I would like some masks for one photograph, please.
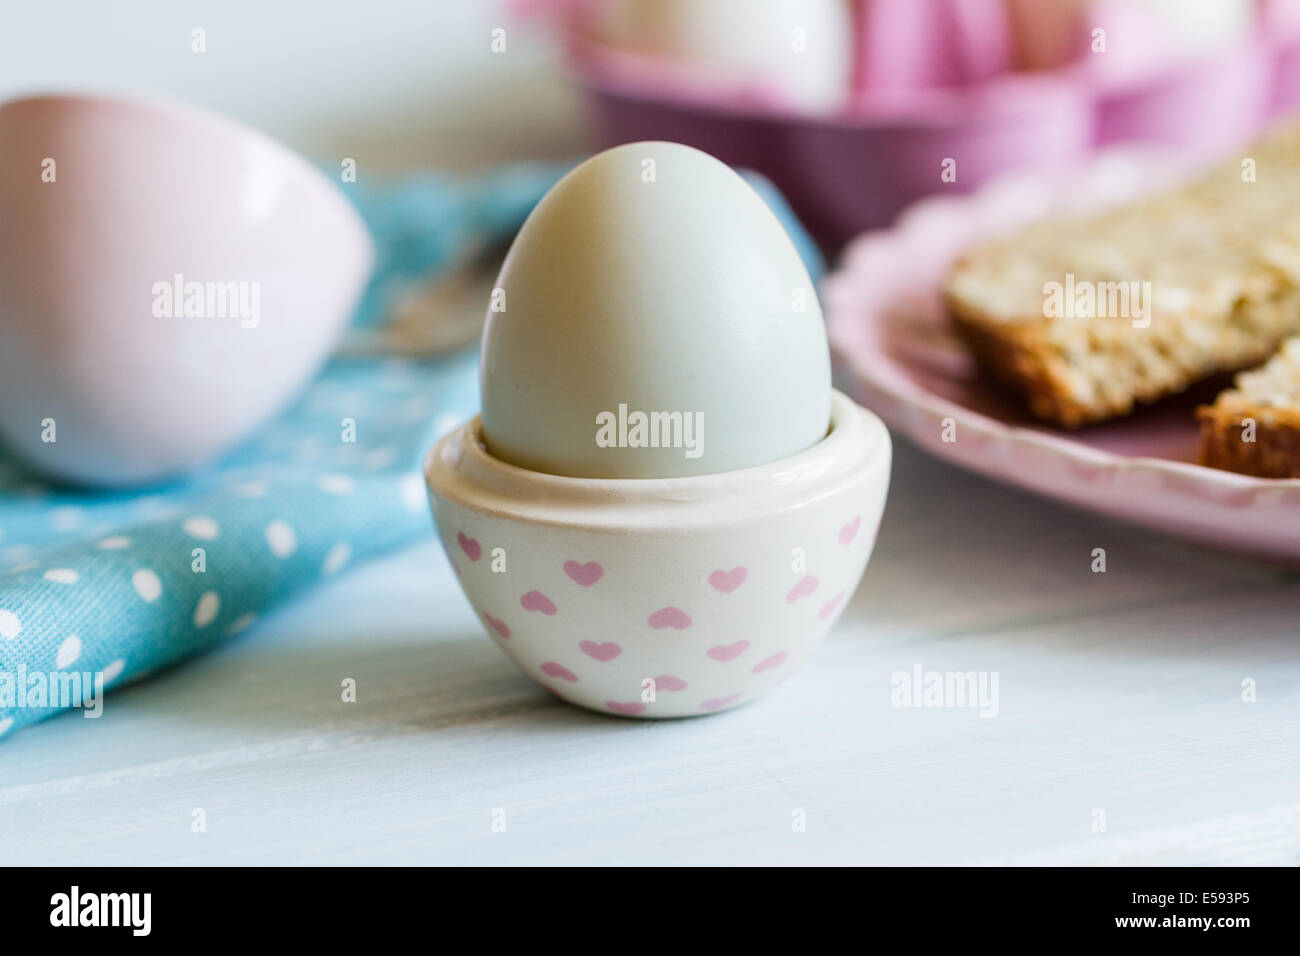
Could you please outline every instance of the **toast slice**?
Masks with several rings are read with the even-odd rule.
[[[1036,417],[1069,428],[1130,414],[1137,404],[1155,401],[1213,375],[1242,370],[1263,362],[1289,337],[1300,332],[1300,126],[1281,128],[1188,186],[1095,216],[1052,219],[974,248],[954,266],[946,286],[946,299],[958,330],[985,371],[1022,396]]]
[[[1260,368],[1238,374],[1234,387],[1219,394],[1212,406],[1200,406],[1196,413],[1201,425],[1199,461],[1203,465],[1266,478],[1300,478],[1300,337],[1290,339],[1278,353]]]

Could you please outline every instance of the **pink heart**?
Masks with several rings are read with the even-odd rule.
[[[812,594],[818,586],[819,582],[817,578],[811,575],[806,575],[786,594],[786,603],[793,603],[802,597]]]
[[[741,585],[747,579],[747,571],[745,567],[739,566],[728,571],[716,570],[709,575],[708,581],[711,586],[722,593],[729,594]]]
[[[709,658],[722,662],[728,662],[734,659],[750,647],[748,640],[741,640],[729,645],[720,645],[710,648],[706,653]]]
[[[734,693],[725,697],[708,699],[701,703],[701,709],[711,711],[722,709],[735,703],[741,697],[741,693]]]
[[[523,595],[520,601],[522,607],[529,611],[539,611],[548,616],[554,616],[557,612],[556,606],[541,592],[534,590]]]
[[[679,630],[683,630],[691,626],[691,618],[684,612],[672,605],[661,609],[650,615],[648,622],[652,628],[659,629],[670,627]]]
[[[852,543],[857,534],[861,524],[861,516],[858,515],[850,522],[841,527],[838,536],[839,544],[846,546]]]
[[[467,536],[462,532],[457,532],[457,539],[461,548],[466,555],[473,562],[477,562],[481,555],[481,545],[477,540]]]
[[[638,715],[645,711],[646,707],[643,703],[634,701],[625,703],[614,701],[606,701],[606,707],[617,713],[628,716],[633,716]]]
[[[583,564],[571,560],[564,563],[564,570],[567,576],[575,582],[584,587],[588,587],[598,582],[603,575],[603,568],[599,563],[594,561]]]
[[[818,614],[818,617],[824,620],[832,615],[844,596],[844,592],[841,591],[823,605]]]
[[[673,675],[663,675],[654,679],[656,689],[671,692],[681,691],[687,688],[687,682]]]
[[[511,631],[505,622],[498,619],[489,614],[485,613],[484,618],[493,629],[503,638],[508,639],[511,635]]]
[[[752,673],[757,674],[769,669],[777,667],[784,663],[788,657],[787,652],[781,651],[766,658],[752,668]]]
[[[618,657],[622,651],[620,645],[614,642],[598,643],[587,640],[581,642],[579,646],[582,651],[590,657],[601,662],[608,662]]]
[[[570,670],[557,662],[549,661],[542,664],[540,669],[543,673],[553,677],[576,683],[578,680],[577,676]]]

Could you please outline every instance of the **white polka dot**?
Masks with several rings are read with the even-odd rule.
[[[216,617],[220,609],[220,598],[216,592],[209,591],[200,596],[194,615],[194,623],[196,627],[201,628],[208,626]]]
[[[395,411],[398,421],[413,423],[421,421],[427,418],[430,410],[427,398],[418,394],[404,401]]]
[[[388,445],[367,453],[364,457],[366,468],[377,471],[389,467],[396,461],[397,455],[396,450]]]
[[[269,486],[265,481],[244,482],[231,488],[231,492],[237,497],[250,499],[265,497],[269,490]]]
[[[0,638],[11,640],[16,638],[22,629],[22,624],[18,617],[12,612],[4,609],[0,609]]]
[[[0,551],[0,561],[9,562],[19,562],[31,560],[33,549],[30,545],[12,545]]]
[[[210,517],[197,515],[187,518],[182,524],[183,530],[190,536],[203,540],[213,540],[218,536],[220,528],[217,522]]]
[[[162,584],[156,573],[148,569],[139,569],[132,575],[132,584],[138,595],[144,600],[151,603],[159,598],[162,592]]]
[[[352,555],[352,549],[346,542],[340,542],[333,547],[327,555],[322,565],[322,573],[326,575],[334,574],[346,564]]]
[[[355,480],[350,476],[342,474],[326,474],[321,476],[318,483],[321,490],[334,495],[351,495],[355,489]]]
[[[271,522],[265,530],[265,536],[272,553],[279,558],[285,558],[293,554],[297,547],[297,539],[293,528],[284,521],[278,519]]]
[[[304,460],[319,457],[324,446],[318,437],[308,437],[298,441],[294,446],[293,452],[295,457],[300,460]]]
[[[180,511],[179,506],[160,495],[151,495],[137,499],[133,506],[135,513],[145,520],[161,520],[177,516]]]
[[[435,418],[434,423],[434,432],[435,436],[440,438],[449,433],[465,422],[463,416],[452,413],[442,413]]]
[[[0,736],[2,736],[9,731],[13,723],[13,717],[7,717],[0,720]]]
[[[64,669],[72,665],[80,657],[82,649],[82,643],[79,637],[72,634],[61,643],[56,654],[55,669]]]
[[[9,569],[9,574],[14,575],[22,574],[35,569],[39,566],[40,561],[29,561],[15,565]]]
[[[427,505],[426,489],[422,476],[417,473],[411,473],[402,477],[400,484],[400,496],[403,506],[410,511],[422,511]]]
[[[61,506],[53,509],[50,513],[51,526],[57,532],[70,532],[80,527],[84,521],[82,510],[74,506]]]
[[[119,550],[127,548],[131,545],[131,540],[127,536],[109,536],[97,542],[96,548],[100,550]]]
[[[229,627],[226,632],[227,635],[234,635],[246,629],[254,623],[259,617],[254,613],[246,613],[235,620]]]
[[[102,680],[104,685],[109,684],[121,674],[125,666],[125,661],[119,658],[114,660],[103,669],[102,674]]]
[[[77,571],[67,568],[55,568],[46,571],[43,576],[45,580],[55,583],[67,585],[75,584],[79,578]]]

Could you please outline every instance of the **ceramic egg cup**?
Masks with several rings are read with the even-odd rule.
[[[831,426],[825,438],[806,451],[770,464],[710,475],[656,479],[584,479],[527,471],[494,458],[486,450],[478,417],[439,442],[426,458],[425,473],[438,533],[465,592],[492,639],[532,678],[570,703],[608,714],[647,718],[671,718],[718,712],[759,698],[787,677],[826,636],[859,582],[874,543],[890,475],[891,441],[881,421],[836,391],[832,399]]]

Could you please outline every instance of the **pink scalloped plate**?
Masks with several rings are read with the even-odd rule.
[[[839,268],[823,285],[828,327],[839,380],[862,403],[929,452],[981,474],[1103,514],[1216,547],[1291,564],[1300,564],[1300,480],[1258,479],[1195,465],[1198,427],[1191,413],[1198,402],[1212,398],[1216,385],[1151,406],[1126,419],[1073,432],[1052,429],[1035,422],[1013,399],[986,383],[952,333],[940,296],[941,283],[953,259],[974,241],[1058,211],[1100,208],[1167,185],[1189,171],[1167,155],[1131,151],[1104,154],[1073,172],[1023,174],[996,181],[969,195],[931,198],[912,206],[891,229],[864,234],[847,247]]]

